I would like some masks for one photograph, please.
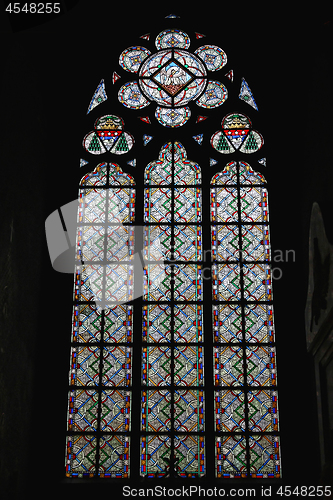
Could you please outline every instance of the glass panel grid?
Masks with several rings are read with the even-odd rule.
[[[211,188],[211,224],[213,320],[215,404],[215,435],[216,457],[215,468],[216,476],[222,478],[281,477],[279,443],[278,400],[272,294],[267,192],[263,176],[254,172],[246,162],[230,162],[223,171],[213,177]]]
[[[144,255],[145,261],[144,274],[143,337],[141,381],[145,389],[141,392],[142,408],[141,437],[141,476],[160,477],[170,474],[182,477],[199,477],[205,475],[204,418],[203,310],[201,211],[201,176],[200,167],[187,159],[185,148],[178,142],[164,144],[157,161],[148,164],[145,173],[145,202]]]
[[[132,346],[133,306],[127,303],[131,300],[133,285],[134,230],[129,224],[134,218],[135,193],[131,176],[122,172],[118,165],[105,163],[97,166],[94,172],[85,176],[80,185],[77,230],[73,315],[70,360],[67,435],[66,477],[100,477],[129,478],[130,418],[132,399]]]

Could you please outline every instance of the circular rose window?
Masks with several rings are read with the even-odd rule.
[[[167,127],[179,127],[185,124],[191,117],[190,101],[194,101],[197,106],[209,109],[219,107],[224,103],[228,96],[228,91],[224,84],[217,80],[212,80],[207,77],[208,72],[215,72],[223,68],[227,62],[227,55],[220,47],[213,45],[204,45],[200,47],[193,53],[187,52],[190,45],[190,37],[184,32],[174,28],[165,30],[158,35],[155,41],[158,52],[153,54],[143,46],[133,46],[126,49],[120,54],[119,64],[125,71],[137,74],[137,80],[128,82],[121,86],[118,92],[118,99],[125,107],[138,110],[149,106],[151,102],[156,102],[155,116],[160,124]]]

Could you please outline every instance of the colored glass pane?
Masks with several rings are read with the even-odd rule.
[[[141,465],[141,475],[162,477],[170,474],[170,468],[179,476],[199,477],[205,475],[205,452],[204,439],[201,434],[204,429],[204,405],[202,287],[201,264],[202,260],[201,213],[201,171],[197,164],[187,159],[186,151],[180,143],[169,143],[163,145],[158,159],[150,163],[145,170],[144,257],[145,261],[143,321],[142,383],[145,387],[142,392]]]
[[[213,108],[221,106],[224,103],[228,96],[227,88],[220,82],[216,81],[208,81],[207,86],[203,95],[195,103],[201,107],[208,108]]]
[[[143,61],[150,55],[150,51],[140,46],[133,46],[123,51],[120,56],[119,61],[120,66],[124,69],[129,72],[137,73],[140,66]]]
[[[199,48],[194,52],[199,58],[203,60],[209,71],[216,71],[220,69],[227,64],[227,57],[224,51],[220,47],[212,45],[206,45]]]
[[[174,47],[187,49],[190,45],[190,39],[186,33],[178,29],[167,29],[162,32],[156,37],[155,44],[158,50],[169,48],[174,48]]]
[[[216,131],[211,138],[211,146],[219,152],[225,154],[229,154],[238,150],[243,153],[253,153],[259,150],[263,145],[264,141],[262,135],[258,132],[252,129],[252,125],[250,120],[246,115],[239,113],[230,113],[223,118],[222,123],[222,131]]]
[[[251,90],[248,84],[244,78],[242,80],[241,87],[239,95],[239,98],[251,106],[258,111],[258,107],[255,101]]]
[[[95,107],[107,100],[107,94],[106,96],[105,85],[104,80],[102,79],[95,92],[92,98],[88,108],[87,114],[91,112]]]
[[[139,75],[139,81],[142,92],[150,99],[165,107],[182,106],[195,99],[201,94],[204,89],[205,83],[206,69],[200,60],[194,55],[180,49],[175,50],[162,50],[151,56],[145,61],[140,70]]]
[[[191,112],[189,107],[186,106],[182,108],[171,108],[157,107],[155,112],[155,116],[159,123],[164,126],[173,128],[175,127],[179,127],[185,124],[189,119],[191,115]]]
[[[132,148],[134,143],[134,138],[130,133],[123,131],[124,123],[122,119],[115,115],[105,115],[95,120],[95,131],[88,133],[83,140],[83,146],[87,152],[96,155],[103,154],[108,151],[116,155],[124,154]]]
[[[129,477],[130,417],[132,394],[132,340],[133,306],[128,304],[133,294],[133,265],[134,233],[131,223],[134,219],[135,190],[133,177],[123,172],[117,164],[100,163],[93,172],[84,176],[80,183],[77,228],[72,337],[71,342],[69,383],[66,472],[67,477]]]
[[[135,82],[129,82],[123,85],[120,89],[118,93],[118,98],[121,103],[128,108],[133,109],[141,109],[149,105],[149,101],[144,97],[139,88],[138,83],[134,81]]]
[[[215,400],[216,462],[216,476],[225,478],[252,477],[280,477],[279,437],[273,308],[272,303],[271,270],[267,191],[265,178],[256,172],[245,162],[229,162],[223,171],[213,176],[211,184],[211,233],[213,296],[213,323]],[[236,121],[240,131],[251,125],[246,117],[233,115],[224,120],[226,130],[233,130]]]

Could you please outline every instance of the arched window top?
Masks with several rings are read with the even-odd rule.
[[[201,170],[199,165],[194,162],[187,159],[187,153],[181,142],[169,142],[164,144],[160,151],[158,159],[148,164],[145,170],[145,182],[149,184],[160,185],[170,184],[173,181],[176,185],[197,184],[201,182]]]
[[[250,165],[246,162],[243,161],[239,162],[239,173],[240,181],[239,179],[240,184],[261,184],[266,183],[266,181],[263,175],[258,172],[254,171]]]
[[[239,174],[239,184],[247,184],[252,185],[263,184],[267,183],[263,175],[257,172],[253,171],[252,167],[246,162],[242,161],[238,162],[239,171],[237,173],[237,162],[233,161],[228,163],[225,167],[223,171],[216,174],[212,179],[211,183],[217,185],[237,185],[237,177]]]
[[[114,163],[108,163],[99,163],[94,170],[95,171],[89,173],[82,178],[80,184],[81,187],[98,186],[108,186],[106,185],[115,186],[134,186],[135,184],[134,178],[129,174],[123,172],[121,168],[118,164]]]
[[[251,114],[247,116],[246,104],[257,111],[257,106],[248,84],[243,77],[237,89],[228,59],[221,47],[196,41],[205,36],[195,32],[196,40],[180,29],[169,28],[159,32],[154,41],[148,33],[139,37],[149,42],[147,49],[138,41],[121,53],[106,96],[104,80],[100,81],[88,108],[88,113],[101,103],[105,111],[92,114],[88,132],[83,139],[83,151],[96,169],[82,177],[79,189],[74,296],[71,376],[68,412],[67,477],[112,477],[138,479],[139,472],[145,478],[177,477],[258,478],[280,477],[279,439],[270,239],[267,185],[265,178],[241,158],[253,159],[265,166],[265,158],[258,160],[264,141]],[[137,136],[138,124],[131,129],[132,117],[142,121],[143,147],[157,142],[153,131],[160,126],[174,128],[171,133],[158,135],[161,141],[151,155],[147,146],[144,155]],[[195,122],[209,121],[190,134],[202,150],[192,144],[189,160],[186,149],[186,128],[179,130],[194,114],[207,112],[207,116],[198,115]],[[136,168],[132,176],[108,158],[113,158],[130,171],[115,155],[129,153],[133,154],[125,164]],[[126,120],[108,111],[106,100],[119,100]],[[198,164],[214,166],[219,162],[209,156],[230,154],[217,170],[201,169]],[[219,119],[209,120],[227,100]],[[81,167],[89,163],[81,158]],[[143,259],[135,259],[141,250]]]

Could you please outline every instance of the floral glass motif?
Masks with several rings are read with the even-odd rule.
[[[225,478],[252,477],[260,478],[281,477],[280,465],[276,365],[271,279],[271,264],[267,192],[265,179],[261,174],[254,172],[248,163],[234,161],[227,164],[224,170],[213,177],[211,185],[211,225],[213,320],[215,384],[216,475]],[[244,127],[250,122],[243,120]]]
[[[170,466],[180,477],[199,477],[205,475],[205,446],[203,434],[204,424],[202,294],[201,264],[202,260],[201,191],[201,171],[199,165],[187,159],[186,151],[180,143],[169,142],[162,147],[159,158],[148,165],[145,170],[144,256],[145,260],[143,323],[142,382],[145,387],[142,393],[141,461],[141,476],[162,477],[170,473]]]
[[[138,81],[128,82],[121,87],[118,94],[118,98],[123,105],[132,109],[139,109],[148,105],[152,101],[158,105],[155,115],[159,123],[167,127],[178,127],[184,125],[190,117],[191,113],[187,105],[194,100],[198,106],[209,108],[221,106],[227,98],[228,93],[224,84],[218,81],[208,80],[208,73],[221,69],[227,63],[227,56],[221,48],[213,45],[207,45],[200,47],[193,53],[189,53],[190,39],[185,32],[174,29],[168,29],[158,35],[155,42],[158,51],[152,54],[143,47],[131,47],[123,51],[120,56],[119,63],[125,71],[137,73]]]
[[[77,228],[72,337],[71,343],[69,385],[66,471],[67,477],[114,477],[125,478],[129,476],[130,417],[132,394],[132,372],[131,368],[132,344],[133,306],[129,304],[133,291],[133,269],[134,233],[132,224],[134,220],[135,198],[134,179],[114,163],[101,163],[90,173],[84,176],[80,183]]]

